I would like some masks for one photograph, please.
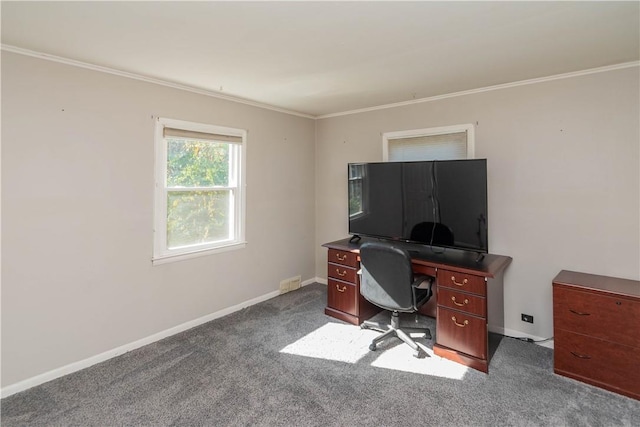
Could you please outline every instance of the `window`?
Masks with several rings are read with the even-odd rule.
[[[242,130],[162,118],[158,118],[156,126],[156,163],[154,245],[153,263],[157,264],[244,246],[244,160],[246,149],[246,131]]]
[[[348,181],[349,189],[348,187],[349,201],[349,215],[352,219],[363,215],[367,208],[367,203],[366,196],[368,193],[364,187],[366,168],[366,164],[350,164],[348,171]]]
[[[448,160],[474,158],[474,129],[472,124],[434,128],[383,133],[383,161]]]

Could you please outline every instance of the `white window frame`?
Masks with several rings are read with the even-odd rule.
[[[155,126],[155,180],[154,203],[154,244],[152,261],[153,265],[157,265],[231,250],[240,249],[245,247],[246,186],[245,182],[246,172],[247,131],[245,130],[212,125],[158,117]],[[235,144],[238,148],[238,157],[231,160],[230,169],[236,168],[236,173],[230,175],[231,184],[234,189],[233,205],[233,238],[228,240],[178,247],[169,249],[167,245],[167,200],[168,196],[167,181],[167,146],[164,136],[164,127],[205,133],[238,137],[242,139],[241,144]]]
[[[439,135],[466,132],[467,134],[467,147],[466,158],[471,159],[475,158],[475,147],[474,124],[462,124],[456,125],[430,128],[410,130],[396,131],[383,133],[382,137],[383,149],[383,162],[389,162],[389,143],[395,139],[400,139],[418,137]]]

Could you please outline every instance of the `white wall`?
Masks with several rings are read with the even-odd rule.
[[[315,245],[314,190],[314,120],[308,119],[85,69],[2,52],[2,387],[7,386],[135,341],[192,320],[276,291],[281,280],[300,274],[303,280],[313,278]],[[239,128],[248,130],[246,248],[190,260],[156,266],[151,266],[153,210],[154,124],[151,115]]]
[[[562,269],[573,270],[640,280],[640,148],[639,68],[625,69],[556,80],[399,107],[318,120],[316,134],[316,192],[317,202],[316,273],[318,277],[326,277],[326,249],[319,247],[323,243],[347,236],[347,205],[346,164],[350,162],[382,160],[382,133],[386,132],[471,123],[476,124],[476,158],[488,158],[489,224],[489,248],[492,253],[513,256],[513,262],[505,272],[505,327],[508,332],[517,332],[538,337],[552,337],[552,279]],[[520,313],[533,314],[535,323],[531,325],[520,321]]]

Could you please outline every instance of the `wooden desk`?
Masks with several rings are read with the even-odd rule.
[[[436,318],[436,328],[434,350],[435,354],[487,373],[490,360],[488,337],[488,326],[502,331],[504,327],[503,288],[503,272],[512,260],[509,256],[486,254],[482,260],[476,262],[476,254],[448,249],[443,253],[436,253],[422,246],[396,242],[398,246],[407,249],[411,255],[414,272],[436,277],[434,295],[430,301],[421,308],[420,313]],[[357,242],[349,242],[348,238],[324,244],[328,249],[328,301],[325,314],[353,324],[358,325],[381,310],[361,297],[359,287],[359,248],[362,243],[376,240],[364,238]]]

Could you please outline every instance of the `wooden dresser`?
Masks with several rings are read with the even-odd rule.
[[[488,254],[480,261],[476,261],[474,254],[449,251],[445,254],[414,253],[410,244],[397,243],[411,253],[414,273],[436,277],[433,297],[421,308],[420,313],[437,318],[434,349],[435,354],[487,373],[490,357],[488,338],[488,325],[492,326],[499,330],[504,328],[503,309],[503,271],[511,261],[510,257]],[[328,249],[328,294],[325,314],[356,325],[360,324],[381,310],[364,299],[360,293],[358,271],[360,267],[359,256],[359,245],[372,239],[363,238],[360,242],[351,242],[345,239],[325,244]]]
[[[554,355],[554,372],[596,386],[640,400],[640,282],[636,281],[562,270],[553,281]]]

